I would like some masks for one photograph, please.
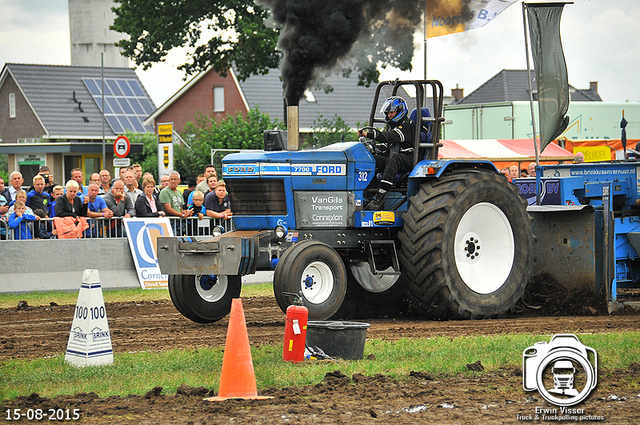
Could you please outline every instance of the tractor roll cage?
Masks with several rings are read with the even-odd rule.
[[[444,121],[443,114],[443,87],[441,82],[437,80],[392,80],[380,82],[377,87],[372,105],[369,122],[369,127],[374,127],[374,123],[379,123],[386,124],[384,119],[375,117],[377,110],[381,90],[386,86],[393,86],[392,96],[396,96],[400,87],[404,85],[412,85],[416,88],[415,105],[417,114],[414,139],[414,149],[413,166],[423,159],[438,160],[438,148],[443,145],[439,142],[441,125]],[[426,105],[426,101],[429,87],[430,87],[433,101],[432,117],[422,117],[422,107]],[[430,125],[428,134],[430,139],[425,142],[421,142],[421,130],[424,125]]]

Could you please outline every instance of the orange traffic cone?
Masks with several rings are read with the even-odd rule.
[[[226,340],[218,396],[204,399],[208,401],[221,401],[229,399],[246,399],[257,400],[274,398],[267,396],[258,396],[256,383],[244,313],[241,298],[234,298],[232,303]]]

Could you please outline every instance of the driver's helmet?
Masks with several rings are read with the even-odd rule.
[[[408,113],[408,109],[406,103],[404,99],[398,96],[392,96],[385,101],[380,111],[381,113],[385,114],[385,121],[388,123],[397,123],[403,119]],[[391,119],[386,115],[390,112],[395,112],[393,111],[397,112],[396,116]]]

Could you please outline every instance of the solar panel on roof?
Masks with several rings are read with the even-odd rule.
[[[150,115],[155,109],[152,104],[137,81],[133,79],[122,79],[104,78],[105,117],[113,132],[117,134],[125,131],[142,132],[151,132],[154,130],[149,127],[144,127],[142,123],[146,117]],[[102,111],[102,81],[98,78],[82,78],[83,82],[91,94],[98,108]]]
[[[126,97],[132,97],[134,96],[133,92],[125,80],[117,80],[118,85]]]

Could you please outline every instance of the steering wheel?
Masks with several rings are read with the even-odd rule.
[[[365,127],[361,128],[367,132],[367,137],[361,136],[359,140],[369,151],[374,156],[377,152],[377,147],[374,139],[375,135],[378,130],[373,127]],[[370,136],[373,134],[373,137]]]

